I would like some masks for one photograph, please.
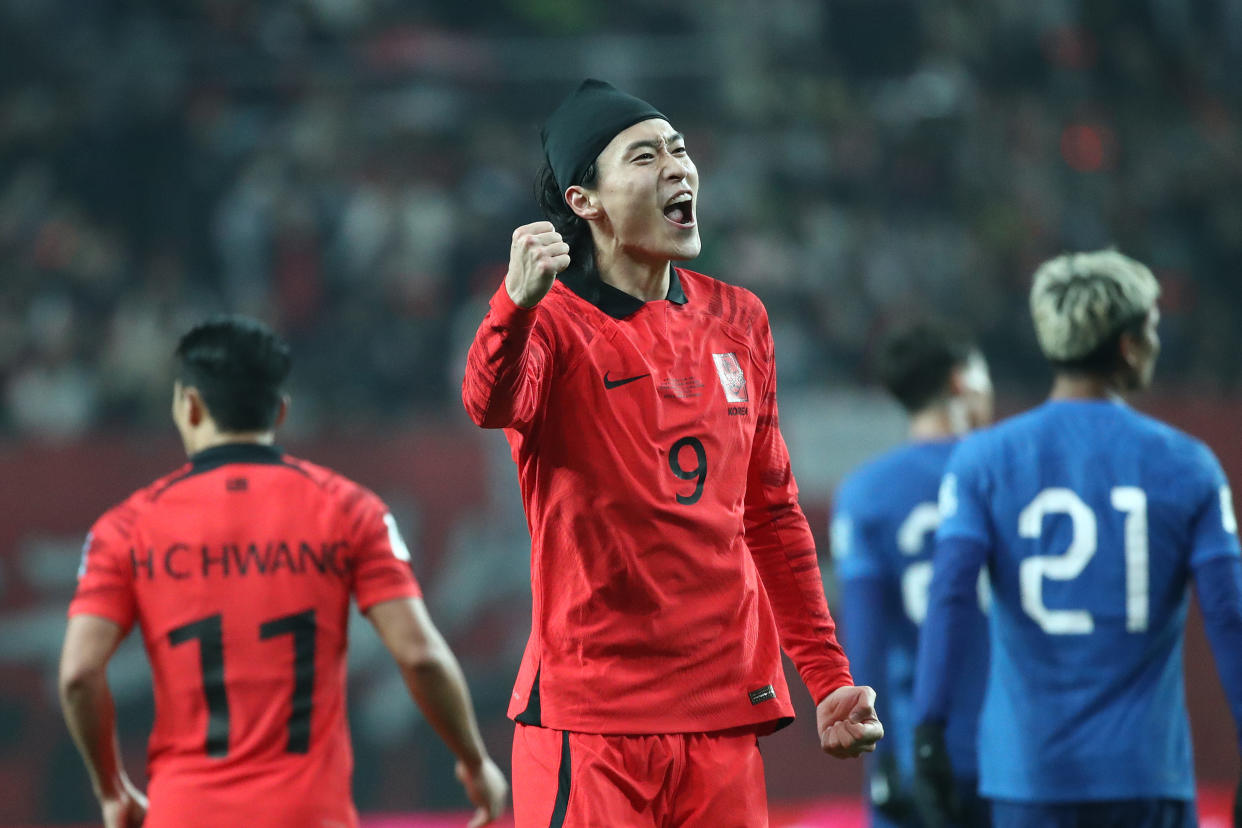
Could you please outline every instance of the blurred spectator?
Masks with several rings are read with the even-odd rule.
[[[715,258],[698,266],[758,290],[771,310],[788,386],[855,380],[873,332],[889,317],[920,306],[969,318],[994,355],[1002,388],[1044,379],[1025,323],[1024,292],[1033,264],[1063,249],[1114,245],[1152,264],[1166,286],[1166,370],[1173,384],[1236,391],[1242,334],[1225,298],[1242,262],[1242,209],[1235,197],[1242,171],[1242,4],[1236,2],[994,3],[984,10],[949,0],[730,1],[670,13],[653,2],[487,3],[468,14],[447,3],[370,0],[112,2],[86,9],[66,0],[0,2],[0,250],[4,287],[0,308],[0,433],[69,437],[97,427],[151,423],[164,415],[168,376],[159,354],[186,321],[224,308],[255,314],[276,325],[296,343],[300,427],[346,414],[352,421],[390,420],[455,407],[456,378],[444,369],[466,308],[493,288],[505,259],[505,229],[534,217],[530,182],[539,156],[532,116],[585,73],[602,74],[634,88],[676,86],[672,100],[699,165],[723,171],[704,194],[702,216]]]

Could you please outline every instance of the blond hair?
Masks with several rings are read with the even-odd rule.
[[[1030,307],[1039,344],[1045,356],[1054,362],[1067,362],[1085,358],[1128,324],[1146,315],[1155,304],[1160,294],[1159,284],[1146,266],[1114,250],[1064,254],[1042,264],[1035,273],[1030,295]]]

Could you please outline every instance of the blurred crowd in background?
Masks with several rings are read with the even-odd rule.
[[[104,428],[163,425],[169,398],[168,350],[184,327],[214,311],[242,311],[265,318],[290,338],[295,348],[295,426],[305,432],[456,414],[462,352],[504,270],[511,228],[538,218],[532,195],[543,115],[584,75],[600,76],[656,103],[684,133],[701,172],[704,255],[689,266],[756,290],[773,316],[783,387],[866,382],[869,343],[893,319],[930,308],[978,332],[1002,388],[1042,389],[1044,377],[1027,320],[1025,294],[1034,265],[1061,250],[1113,245],[1153,266],[1164,288],[1162,384],[1203,393],[1236,392],[1242,382],[1242,330],[1232,309],[1242,254],[1242,0],[729,0],[671,5],[653,0],[98,0],[0,0],[0,434],[64,440]]]

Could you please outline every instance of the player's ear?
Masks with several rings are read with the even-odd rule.
[[[580,186],[576,185],[569,188],[565,194],[565,201],[575,215],[587,221],[598,220],[602,215],[602,209],[599,205],[597,197],[595,193]]]
[[[208,417],[208,411],[205,403],[197,388],[190,386],[183,389],[186,402],[186,419],[188,424],[193,427],[199,426]]]
[[[1118,342],[1119,354],[1123,363],[1132,370],[1137,370],[1143,358],[1144,343],[1129,331],[1125,331],[1121,335]]]
[[[968,389],[964,366],[959,365],[953,368],[950,372],[946,386],[947,396],[952,397],[962,396]]]
[[[273,429],[278,428],[283,425],[286,419],[291,402],[291,397],[287,394],[282,394],[280,398],[279,407],[273,425]]]

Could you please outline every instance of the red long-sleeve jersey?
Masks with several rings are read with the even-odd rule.
[[[703,732],[745,726],[773,727],[793,717],[780,659],[781,645],[790,654],[816,701],[852,680],[826,604],[811,532],[797,501],[797,490],[778,422],[772,340],[765,308],[752,293],[691,271],[672,267],[667,299],[643,303],[587,274],[564,274],[540,303],[530,310],[515,306],[503,286],[497,291],[468,355],[462,398],[471,419],[483,427],[504,429],[515,460],[532,540],[533,624],[508,713],[519,722],[581,732],[620,733]]]

